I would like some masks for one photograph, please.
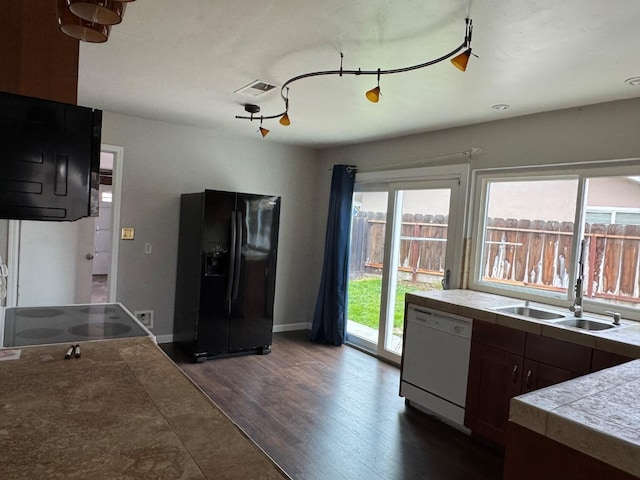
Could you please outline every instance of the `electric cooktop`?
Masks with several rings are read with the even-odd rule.
[[[119,302],[109,304],[72,305],[64,306],[30,307],[9,307],[5,309],[2,347],[19,347],[23,346],[65,343],[76,343],[85,341],[144,336],[154,336]]]

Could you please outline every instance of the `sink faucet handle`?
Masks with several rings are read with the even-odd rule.
[[[621,315],[620,313],[611,311],[605,311],[605,314],[611,315],[613,318],[613,324],[616,325],[620,325]]]

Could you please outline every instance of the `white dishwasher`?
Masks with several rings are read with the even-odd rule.
[[[472,319],[427,308],[409,304],[407,310],[405,339],[401,377],[400,395],[417,405],[459,428],[466,431],[463,425],[471,341]]]

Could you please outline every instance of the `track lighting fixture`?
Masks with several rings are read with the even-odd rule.
[[[381,95],[380,84],[380,76],[383,75],[403,73],[428,67],[449,59],[454,66],[464,72],[466,68],[471,55],[476,56],[471,49],[471,39],[473,26],[471,18],[465,18],[465,34],[463,42],[450,52],[432,60],[419,64],[401,68],[384,70],[379,68],[375,70],[343,70],[343,54],[341,53],[340,70],[332,70],[311,72],[295,76],[287,80],[281,88],[281,97],[285,104],[285,111],[274,115],[261,116],[261,125],[263,120],[279,119],[280,124],[286,126],[290,125],[288,89],[292,83],[307,78],[320,76],[337,75],[341,77],[345,75],[377,75],[377,86],[366,92],[366,98],[373,103],[378,103]],[[253,113],[245,106],[245,110],[249,112],[251,116],[236,115],[237,119],[253,120]],[[264,137],[270,131],[260,126],[259,130]],[[259,106],[253,105],[258,110]]]

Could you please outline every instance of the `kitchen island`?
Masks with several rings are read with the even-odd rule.
[[[83,478],[98,479],[283,479],[289,477],[218,408],[159,348],[151,338],[128,338],[81,343],[81,357],[65,359],[66,344],[26,347],[21,348],[19,359],[9,359],[11,350],[0,350],[7,359],[0,362],[0,478],[6,480],[34,478],[61,479]]]

